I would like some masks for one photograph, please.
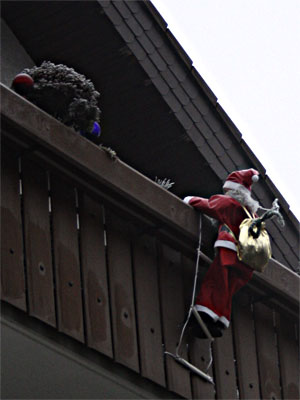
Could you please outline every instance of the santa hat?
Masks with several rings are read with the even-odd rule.
[[[227,178],[223,186],[223,189],[230,189],[237,190],[242,187],[240,186],[247,188],[250,192],[251,190],[251,185],[259,180],[259,175],[258,171],[255,170],[251,168],[251,169],[236,171],[232,172]]]

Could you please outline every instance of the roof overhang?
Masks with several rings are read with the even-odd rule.
[[[2,16],[36,64],[49,60],[71,66],[91,79],[101,94],[100,106],[102,113],[103,144],[113,148],[122,160],[150,178],[170,178],[175,184],[171,192],[180,197],[192,194],[208,197],[214,193],[221,192],[223,181],[231,170],[253,167],[258,170],[263,178],[253,191],[258,200],[266,207],[270,206],[276,196],[279,200],[287,225],[283,234],[277,223],[269,222],[269,232],[272,237],[274,257],[294,269],[298,261],[299,235],[299,223],[290,211],[287,203],[267,175],[265,169],[244,141],[241,134],[217,101],[216,97],[193,66],[191,61],[169,30],[165,22],[149,1],[96,1],[80,2],[76,1],[42,2],[2,1]]]

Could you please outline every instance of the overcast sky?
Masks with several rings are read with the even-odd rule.
[[[300,0],[151,0],[167,23],[169,28],[192,60],[195,67],[217,97],[220,104],[241,132],[244,139],[265,168],[269,176],[288,203],[293,212],[300,221],[300,137],[300,112],[299,108],[300,80]]]

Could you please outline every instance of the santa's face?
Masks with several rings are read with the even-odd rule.
[[[247,207],[251,212],[256,213],[259,207],[259,202],[253,199],[250,191],[242,186],[238,189],[233,190],[227,189],[223,189],[225,195],[227,195],[233,198],[238,201],[242,205]]]

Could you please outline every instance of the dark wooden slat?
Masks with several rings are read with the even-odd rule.
[[[273,314],[273,310],[261,303],[256,303],[254,306],[255,324],[257,347],[257,354],[259,365],[259,371],[261,390],[262,399],[282,399],[281,393],[280,380],[278,361],[278,357],[274,327]]]
[[[139,365],[135,310],[135,305],[133,284],[132,267],[131,242],[128,230],[128,224],[120,218],[110,213],[106,212],[107,239],[109,276],[111,301],[114,347],[115,360],[120,363],[138,372],[139,372]]]
[[[195,339],[190,339],[189,348],[190,359],[191,363],[205,373],[209,374],[213,379],[213,365],[207,370],[210,361],[212,349],[210,349],[210,341],[205,339],[201,339],[193,338]],[[193,398],[206,400],[215,398],[215,392],[214,385],[213,385],[194,374],[193,373],[192,378]]]
[[[214,367],[215,371],[215,378],[217,398],[220,399],[237,399],[238,395],[236,381],[236,374],[234,360],[233,344],[232,331],[232,326],[225,330],[222,338],[218,338],[214,341],[213,346]]]
[[[22,159],[22,166],[24,209],[26,256],[28,291],[29,314],[47,323],[52,326],[56,326],[52,262],[50,226],[48,191],[48,183],[47,172],[34,162]]]
[[[210,341],[203,339],[194,338],[193,336],[188,334],[188,328],[187,330],[187,341],[189,344],[189,354],[190,362],[202,371],[213,377],[213,363],[207,371],[208,366],[212,357],[212,351]],[[194,261],[182,255],[183,277],[185,296],[185,301],[186,309],[188,310],[192,301],[194,280],[195,276],[196,261],[197,255],[195,250]],[[200,399],[214,399],[215,393],[214,385],[204,380],[195,374],[191,374],[192,384],[192,388],[193,398]],[[195,295],[197,296],[201,283],[201,281],[205,274],[206,268],[203,267],[206,265],[201,262],[200,263],[198,271],[198,276]]]
[[[53,236],[54,248],[55,270],[57,299],[58,313],[58,329],[70,336],[82,342],[84,341],[83,314],[82,304],[81,281],[79,260],[78,241],[76,209],[76,205],[74,188],[62,180],[56,175],[51,175],[51,182],[52,209],[53,219]]]
[[[142,375],[163,386],[167,385],[166,384],[164,366],[164,358],[162,342],[162,329],[160,319],[159,288],[158,285],[157,254],[156,250],[155,239],[145,235],[140,238],[136,237],[133,244],[134,258],[134,265],[135,285],[138,325],[140,350],[141,370]]]
[[[249,286],[254,285],[254,288],[259,285],[268,290],[271,289],[273,292],[273,300],[278,303],[282,302],[289,297],[290,304],[294,306],[298,306],[299,311],[299,276],[295,273],[279,262],[273,259],[272,258],[269,262],[268,266],[263,273],[254,272],[252,280],[249,282]],[[279,295],[285,293],[284,298]]]
[[[20,200],[19,189],[19,174],[18,159],[15,153],[2,145],[1,174],[1,298],[6,301],[22,310],[26,310],[25,278],[24,271],[23,241],[22,236],[22,224]]]
[[[300,397],[299,383],[300,371],[299,346],[299,339],[297,333],[298,324],[293,320],[289,318],[285,315],[276,313],[276,327],[278,338],[279,360],[283,395],[283,399],[299,399]]]
[[[87,342],[88,346],[110,357],[113,357],[112,345],[108,287],[107,278],[104,237],[103,209],[101,204],[94,200],[84,193],[80,193],[79,198],[80,226],[81,259],[84,282],[86,326],[87,332]]]
[[[260,397],[259,379],[258,368],[258,363],[256,349],[256,345],[253,316],[251,306],[251,300],[249,295],[245,293],[240,293],[234,303],[233,312],[233,319],[234,341],[236,354],[238,377],[238,381],[240,396],[241,399],[259,399]]]
[[[165,345],[165,350],[174,354],[180,335],[181,331],[186,315],[181,259],[180,253],[165,245],[160,245],[159,251],[160,286],[161,290],[163,329]],[[172,357],[166,355],[166,361],[168,389],[184,397],[189,398],[192,396],[191,385],[190,372],[181,365],[176,362]],[[187,360],[186,341],[186,335],[181,346],[181,355]]]

